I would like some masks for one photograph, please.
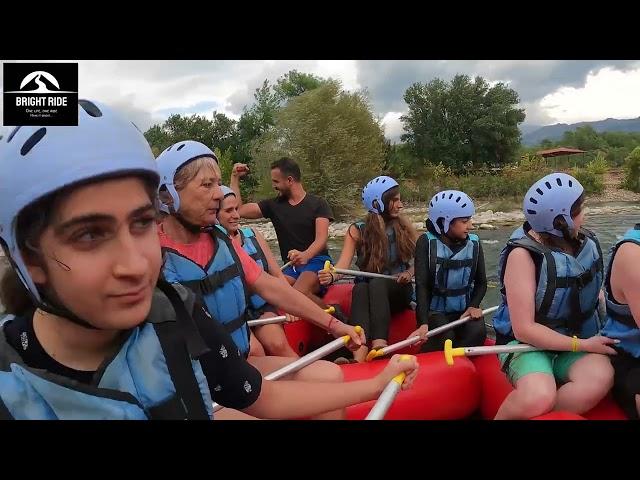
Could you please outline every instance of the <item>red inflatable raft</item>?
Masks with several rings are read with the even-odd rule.
[[[290,345],[299,355],[303,355],[325,344],[332,339],[325,331],[306,321],[302,320],[284,325],[285,332]],[[395,343],[405,339],[416,329],[415,311],[408,309],[393,316],[390,327],[389,344]],[[346,283],[330,286],[323,299],[328,304],[338,304],[343,312],[349,317],[351,310],[351,295],[353,284]],[[418,348],[410,347],[397,353],[417,354]]]
[[[457,359],[453,367],[446,366],[442,352],[418,355],[421,368],[413,388],[409,391],[400,393],[386,416],[387,419],[457,419],[467,417],[477,410],[484,419],[493,419],[503,401],[513,388],[500,368],[497,355],[489,355]],[[324,330],[302,320],[284,326],[291,347],[302,355],[323,345],[332,339]],[[578,419],[601,420],[622,420],[628,418],[611,397],[607,396],[593,409],[581,416],[568,412],[553,412],[534,418],[538,420],[565,420]],[[406,310],[393,316],[390,328],[389,345],[405,339],[416,329],[415,311]],[[354,284],[339,284],[330,286],[324,298],[327,304],[338,304],[346,316],[351,314],[351,292]],[[368,378],[378,373],[387,363],[383,360],[377,360],[371,363],[342,365],[346,381]],[[363,419],[375,402],[369,402],[348,408],[348,419]],[[409,347],[397,353],[417,354],[417,348]],[[486,345],[494,344],[493,340],[487,340]]]
[[[419,374],[410,390],[400,392],[384,419],[431,420],[449,420],[466,418],[477,411],[480,399],[480,384],[472,362],[463,358],[452,367],[447,366],[441,351],[417,355],[420,366]],[[288,324],[284,327],[290,345],[301,355],[320,347],[333,338],[324,331],[304,320]],[[393,316],[390,328],[389,344],[394,343],[405,339],[416,327],[415,313],[411,310],[407,310]],[[386,366],[388,359],[383,359],[368,363],[342,365],[345,381],[349,381],[370,378],[376,375]],[[343,312],[349,316],[351,312],[351,292],[354,284],[340,284],[331,286],[324,298],[326,304],[338,304]],[[363,420],[376,402],[371,401],[349,407],[347,411],[347,418],[351,420]],[[397,353],[417,353],[417,348],[409,348]]]
[[[388,420],[447,420],[462,419],[470,416],[476,411],[480,400],[480,385],[473,363],[466,358],[451,367],[447,365],[441,351],[416,355],[420,366],[419,371],[411,389],[399,392],[385,417]],[[387,365],[388,360],[377,360],[369,363],[342,365],[345,381],[351,381],[374,377]],[[347,418],[351,420],[363,420],[376,402],[371,401],[352,406],[347,408]]]

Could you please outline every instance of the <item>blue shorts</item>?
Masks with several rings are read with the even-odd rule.
[[[327,260],[333,263],[331,257],[327,255],[318,255],[310,259],[308,263],[304,265],[294,266],[290,266],[283,270],[283,274],[290,277],[294,278],[296,280],[299,278],[300,274],[306,271],[311,271],[317,274],[317,272],[323,269],[324,265]],[[327,288],[323,286],[321,286],[319,294],[323,296]]]

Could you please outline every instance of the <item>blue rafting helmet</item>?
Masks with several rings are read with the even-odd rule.
[[[19,278],[37,303],[47,308],[47,304],[41,297],[27,269],[18,245],[16,228],[18,216],[23,209],[38,200],[62,188],[100,177],[124,174],[136,174],[150,177],[156,186],[159,178],[153,154],[145,137],[133,123],[102,103],[86,100],[78,100],[78,126],[18,126],[0,142],[0,240]]]
[[[173,200],[173,211],[176,212],[180,209],[180,198],[174,186],[174,179],[177,171],[183,166],[189,162],[203,156],[213,158],[217,164],[218,160],[214,152],[207,146],[199,142],[190,140],[175,143],[163,151],[156,159],[160,178],[159,191],[162,187],[166,187]],[[161,202],[161,209],[167,213],[170,213],[169,206]]]
[[[472,217],[475,213],[475,207],[473,202],[469,196],[463,192],[455,190],[445,190],[435,194],[429,203],[428,216],[439,234],[445,234],[449,229],[450,223],[456,218]],[[443,218],[444,231],[441,230],[437,222],[438,218]]]
[[[525,217],[534,231],[540,233],[545,232],[562,238],[562,232],[554,227],[555,217],[562,216],[570,229],[574,229],[574,223],[571,217],[570,211],[573,204],[583,193],[584,189],[580,182],[570,175],[563,173],[553,173],[544,177],[531,186],[524,198],[523,207]]]
[[[378,176],[367,183],[363,189],[362,194],[363,207],[370,212],[376,214],[383,214],[385,207],[382,200],[382,196],[389,190],[399,185],[394,179],[388,176]],[[376,200],[378,204],[377,208],[373,205]]]

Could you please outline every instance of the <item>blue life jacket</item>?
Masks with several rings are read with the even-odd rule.
[[[212,317],[225,327],[242,353],[246,355],[249,350],[249,330],[247,324],[247,308],[248,302],[247,295],[248,289],[245,282],[244,273],[231,241],[223,231],[216,227],[211,230],[211,234],[216,244],[214,256],[204,268],[175,250],[168,248],[163,248],[164,263],[162,273],[165,280],[171,283],[179,283],[191,289],[197,295]]]
[[[239,233],[241,236],[242,247],[247,254],[265,271],[268,271],[268,267],[266,257],[252,229],[247,227],[239,228]],[[252,319],[260,317],[259,310],[264,307],[267,303],[263,298],[256,294],[250,296],[249,315]]]
[[[640,224],[636,224],[634,228],[627,231],[622,239],[613,246],[605,278],[606,315],[605,325],[602,332],[607,337],[619,339],[620,343],[615,346],[637,358],[640,357],[640,331],[628,304],[620,304],[614,299],[611,288],[611,272],[615,256],[620,246],[626,243],[634,243],[640,247]]]
[[[468,308],[476,274],[479,251],[479,237],[474,234],[469,234],[465,244],[461,250],[454,254],[451,248],[447,245],[437,236],[430,232],[425,232],[428,242],[428,260],[429,276],[433,281],[430,311],[440,312],[445,314],[463,312]]]
[[[603,259],[599,242],[593,233],[584,228],[580,230],[581,245],[575,257],[555,248],[549,248],[527,236],[523,228],[519,228],[514,232],[501,252],[499,260],[498,271],[501,287],[502,303],[493,318],[493,324],[496,332],[505,337],[514,337],[508,308],[504,283],[504,273],[508,255],[516,247],[526,248],[532,255],[536,263],[537,283],[535,299],[535,321],[565,335],[575,335],[585,338],[595,335],[601,327],[597,312],[598,296],[603,280]]]
[[[192,306],[193,295],[181,287],[160,283],[154,293],[151,310],[145,322],[131,330],[118,351],[101,366],[90,385],[66,377],[30,367],[24,363],[19,353],[7,342],[4,327],[0,327],[0,419],[59,420],[72,419],[96,420],[109,419],[134,420],[161,419],[213,419],[212,400],[205,376],[197,358],[208,351],[188,311]]]

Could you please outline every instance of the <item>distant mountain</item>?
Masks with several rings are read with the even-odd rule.
[[[559,140],[563,135],[565,131],[573,131],[582,126],[589,125],[597,132],[613,131],[628,132],[640,132],[640,117],[633,119],[619,119],[609,118],[605,120],[590,122],[581,122],[573,124],[558,124],[545,126],[526,133],[524,126],[521,129],[523,136],[522,141],[524,145],[536,145],[546,139],[555,140]]]
[[[527,124],[523,124],[519,127],[523,136],[525,136],[530,133],[541,128],[543,126],[541,125]]]

